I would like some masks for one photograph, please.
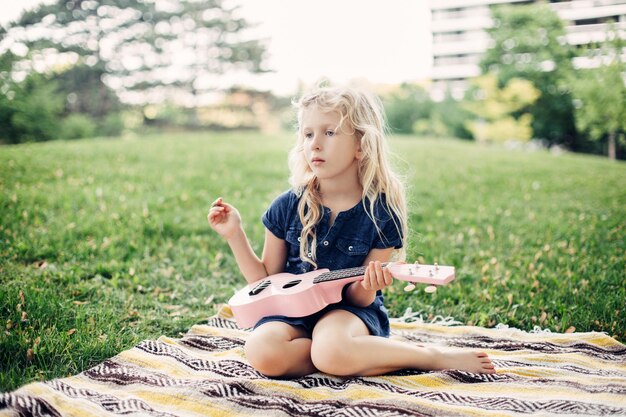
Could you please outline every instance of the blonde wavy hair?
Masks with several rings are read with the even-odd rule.
[[[375,215],[374,209],[377,199],[385,193],[386,205],[385,209],[389,212],[402,239],[403,247],[396,255],[397,259],[404,260],[407,234],[408,230],[405,188],[400,178],[393,170],[389,162],[389,151],[385,133],[386,128],[382,103],[378,98],[364,91],[345,87],[319,87],[292,103],[297,110],[298,130],[297,142],[289,153],[290,183],[293,190],[300,199],[298,206],[298,214],[303,227],[300,237],[300,258],[317,268],[316,257],[316,248],[317,244],[316,227],[323,215],[323,207],[319,189],[319,182],[311,170],[304,154],[304,140],[301,128],[303,111],[315,105],[323,112],[337,111],[341,118],[339,126],[344,126],[344,122],[348,122],[348,128],[353,128],[360,143],[363,158],[359,159],[358,172],[359,180],[363,190],[361,200],[367,214],[374,224],[381,238],[382,233]]]

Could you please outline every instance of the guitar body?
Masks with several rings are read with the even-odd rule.
[[[274,315],[280,315],[290,317],[304,317],[317,312],[329,305],[340,301],[343,287],[350,282],[362,280],[366,266],[333,271],[322,269],[298,275],[286,273],[281,273],[264,278],[246,286],[234,294],[228,302],[240,328],[252,327],[263,317]],[[433,285],[444,285],[454,279],[454,267],[406,264],[390,264],[386,266],[395,278],[416,283],[425,283]]]
[[[251,284],[239,291],[229,300],[229,304],[240,327],[251,327],[261,318],[272,315],[281,315],[291,317],[304,317],[321,310],[330,304],[340,302],[342,288],[350,281],[333,281],[314,284],[314,278],[330,270],[320,269],[309,273],[299,274],[280,273]],[[251,294],[252,290],[265,282],[271,283],[257,294]]]

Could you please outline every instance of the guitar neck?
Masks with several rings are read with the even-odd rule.
[[[314,284],[318,283],[327,282],[344,279],[363,276],[368,266],[360,266],[356,267],[327,272],[323,273],[313,279]],[[382,266],[386,266],[388,264],[383,262]]]

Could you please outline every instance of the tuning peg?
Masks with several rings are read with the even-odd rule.
[[[435,262],[434,264],[435,268],[435,271],[439,271],[439,268],[438,263]]]
[[[424,291],[431,294],[437,291],[437,287],[433,285],[432,285],[425,288]]]
[[[415,289],[416,288],[415,284],[411,283],[410,283],[404,287],[404,291],[407,292],[409,292]]]
[[[429,276],[432,277],[434,276],[433,270],[431,268],[429,271]]]

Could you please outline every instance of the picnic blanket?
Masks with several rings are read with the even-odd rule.
[[[500,326],[494,329],[456,325],[448,319],[429,324],[412,314],[392,321],[392,337],[422,344],[426,343],[482,349],[490,355],[497,369],[497,374],[487,375],[456,371],[428,372],[405,370],[377,377],[338,377],[317,373],[295,379],[272,379],[264,377],[249,365],[244,356],[243,347],[250,331],[237,328],[229,307],[225,306],[205,324],[193,326],[183,338],[175,339],[163,336],[156,340],[147,340],[88,370],[70,377],[28,384],[17,390],[0,396],[0,415],[71,416],[115,416],[119,415],[162,416],[420,416],[448,415],[489,416],[516,416],[530,414],[557,416],[626,415],[626,346],[602,333],[575,333],[525,332]]]

